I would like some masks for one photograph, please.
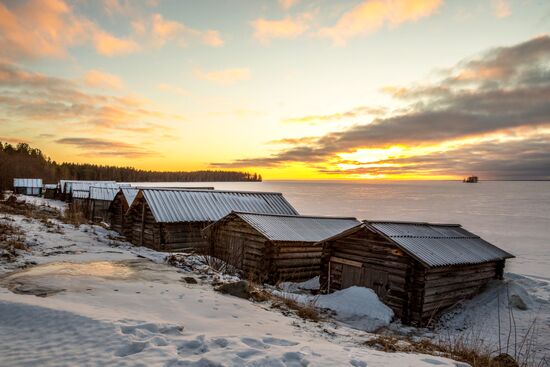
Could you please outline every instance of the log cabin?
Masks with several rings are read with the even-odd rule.
[[[126,220],[131,219],[126,217],[126,213],[138,193],[139,189],[132,187],[122,187],[117,193],[111,203],[108,209],[109,216],[110,228],[115,231],[122,235],[126,236],[129,234],[125,232],[125,228],[129,227],[131,226],[126,226]]]
[[[396,316],[406,324],[425,326],[429,324],[439,312],[481,292],[492,279],[502,279],[506,260],[515,256],[487,242],[456,224],[437,224],[414,222],[390,222],[364,221],[361,225],[341,233],[323,242],[323,250],[320,281],[322,292],[330,292],[354,286],[363,286],[373,289],[382,301],[394,310]]]
[[[246,276],[251,277],[259,281],[274,284],[279,281],[303,281],[319,275],[322,250],[322,246],[318,242],[361,224],[356,218],[284,215],[232,212],[203,230],[203,234],[208,241],[211,255],[222,260],[238,269],[242,270]]]
[[[282,214],[297,215],[297,211],[288,203],[281,193],[208,190],[141,188],[126,214],[124,231],[128,233],[127,239],[135,245],[149,247],[156,250],[165,251],[193,251],[205,253],[209,251],[206,239],[201,234],[202,229],[233,211],[242,211],[273,214]]]
[[[94,222],[108,222],[109,218],[109,208],[112,202],[116,195],[120,191],[120,187],[116,184],[114,185],[106,185],[99,187],[91,186],[89,189],[89,196],[88,219]]]
[[[127,221],[131,220],[131,216],[125,216],[128,210],[139,191],[139,187],[121,187],[120,191],[115,196],[108,209],[110,228],[122,235],[129,237],[130,233],[126,230],[132,227],[130,224],[126,225]],[[162,189],[185,190],[214,190],[214,187],[191,187],[183,186],[185,187],[178,186],[180,187],[162,187]],[[144,187],[145,189],[154,187]]]

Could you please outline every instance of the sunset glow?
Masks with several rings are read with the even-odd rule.
[[[0,0],[0,142],[28,142],[58,161],[120,165],[159,171],[219,169],[255,171],[267,179],[460,179],[473,173],[487,179],[549,179],[550,155],[550,2],[530,0],[474,1],[425,0],[267,1],[228,2],[211,0],[196,2],[136,0],[71,1],[57,0]]]

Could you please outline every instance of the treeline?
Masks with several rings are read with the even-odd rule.
[[[22,143],[15,145],[0,142],[0,190],[10,189],[13,185],[13,178],[42,178],[45,183],[55,183],[62,179],[87,180],[112,180],[120,182],[193,182],[248,181],[262,181],[262,176],[255,173],[216,170],[163,172],[140,170],[130,167],[121,167],[86,164],[64,163],[59,164],[47,157],[38,149],[30,147],[28,144]]]

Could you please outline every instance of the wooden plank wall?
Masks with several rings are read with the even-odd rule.
[[[274,246],[272,255],[273,259],[271,267],[272,282],[283,281],[304,281],[312,278],[320,274],[321,259],[322,253],[322,245],[315,245],[310,242],[274,242],[273,245]]]
[[[460,301],[471,298],[482,291],[489,281],[498,277],[498,270],[499,262],[496,261],[482,264],[466,265],[434,268],[427,270],[425,274],[425,283],[422,308],[422,323],[426,323],[444,309],[454,305]]]
[[[114,199],[109,208],[109,217],[110,225],[111,229],[117,232],[122,235],[124,235],[125,217],[126,211],[128,210],[128,206],[125,199],[122,194],[117,194]]]
[[[342,238],[327,242],[324,246],[321,267],[321,286],[323,291],[331,291],[343,289],[352,285],[365,286],[373,289],[382,301],[395,311],[396,317],[408,319],[410,305],[409,305],[413,290],[411,283],[411,268],[413,261],[409,256],[383,237],[364,228],[359,231]],[[343,262],[347,260],[357,264],[354,266]],[[331,262],[331,258],[337,261]]]
[[[88,218],[94,222],[100,222],[102,221],[107,222],[109,219],[109,213],[108,208],[109,210],[110,201],[100,200],[90,200],[89,201]]]
[[[240,218],[232,218],[217,225],[213,230],[209,238],[209,244],[212,256],[216,257],[244,271],[248,276],[260,281],[266,281],[269,276],[270,265],[268,261],[270,248],[267,245],[267,239]]]
[[[161,224],[161,247],[166,251],[192,251],[200,253],[208,253],[208,242],[203,238],[201,230],[209,224],[208,222],[187,222],[185,223],[165,223]]]
[[[161,239],[160,224],[156,222],[156,221],[147,203],[141,198],[132,208],[127,215],[127,219],[131,219],[126,221],[125,225],[128,240],[135,245],[148,247],[158,251],[162,250],[161,247]]]

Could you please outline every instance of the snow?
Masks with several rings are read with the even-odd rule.
[[[534,350],[539,358],[550,355],[550,281],[540,278],[523,276],[506,272],[504,281],[494,280],[484,292],[475,297],[460,304],[443,315],[434,333],[447,337],[460,338],[467,340],[474,338],[482,341],[492,350],[499,350],[499,329],[500,331],[500,348],[505,349],[512,355],[519,352],[525,335],[533,333]]]
[[[53,208],[58,210],[62,213],[68,208],[67,203],[58,200],[48,199],[42,197],[17,194],[16,196],[18,201],[23,201],[28,204],[36,206],[43,206]]]
[[[178,268],[164,264],[165,254],[134,246],[120,240],[115,233],[98,226],[83,225],[78,228],[52,220],[56,227],[52,231],[44,222],[15,215],[7,215],[0,219],[20,227],[25,234],[28,251],[19,251],[19,256],[14,263],[0,262],[0,366],[66,366],[83,365],[146,366],[404,366],[456,365],[446,358],[417,354],[389,353],[369,349],[361,344],[372,335],[330,322],[315,323],[272,309],[268,302],[256,303],[215,292],[211,283],[220,276],[195,256],[185,257],[185,266]],[[326,296],[319,304],[337,309],[341,316],[358,314],[362,306],[375,304],[369,291],[351,289],[350,294],[345,293]],[[195,277],[197,284],[185,282],[184,277]],[[357,296],[362,301],[355,305]]]
[[[320,288],[320,283],[319,276],[315,277],[303,282],[283,282],[279,284],[279,288],[283,291],[293,293],[301,290],[318,291]]]
[[[363,287],[354,286],[325,295],[319,295],[315,296],[309,295],[275,291],[273,293],[284,298],[289,298],[306,305],[311,305],[319,309],[324,309],[332,311],[335,319],[359,330],[374,331],[384,326],[388,326],[392,320],[394,315],[393,311],[383,303],[379,299],[375,292],[371,289]]]

